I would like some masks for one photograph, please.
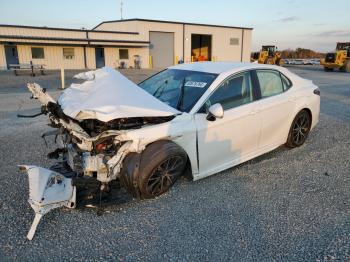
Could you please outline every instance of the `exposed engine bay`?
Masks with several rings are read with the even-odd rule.
[[[47,115],[49,119],[49,125],[55,129],[42,135],[44,139],[50,136],[54,137],[57,147],[54,151],[48,154],[49,158],[58,160],[57,164],[48,169],[26,165],[20,166],[20,169],[27,172],[29,177],[29,201],[36,214],[31,229],[28,234],[28,239],[32,239],[38,224],[42,216],[54,208],[65,206],[72,208],[76,206],[76,184],[87,179],[93,178],[99,182],[101,191],[108,189],[110,182],[120,177],[124,158],[131,152],[140,153],[155,138],[149,137],[142,138],[133,136],[133,131],[149,126],[162,124],[175,118],[177,111],[169,107],[139,88],[113,69],[104,68],[96,71],[93,80],[89,79],[81,85],[73,85],[64,91],[57,102],[39,84],[28,84],[28,88],[32,94],[32,98],[38,99],[41,104],[41,114]],[[132,99],[122,95],[126,88]],[[123,86],[114,86],[121,83]],[[143,102],[141,107],[139,101]],[[120,106],[119,111],[116,105]],[[122,99],[118,101],[120,95]]]

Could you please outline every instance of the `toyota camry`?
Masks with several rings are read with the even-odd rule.
[[[42,137],[54,135],[58,147],[47,156],[57,159],[57,164],[47,169],[29,165],[19,167],[28,173],[30,190],[29,202],[36,214],[32,227],[27,235],[30,240],[33,236],[37,225],[43,215],[52,209],[62,206],[74,208],[76,204],[77,184],[93,180],[97,181],[101,191],[108,191],[111,181],[119,180],[122,186],[137,198],[150,198],[161,195],[168,190],[182,174],[190,174],[193,180],[201,179],[237,165],[284,145],[290,148],[298,147],[304,144],[310,132],[318,122],[320,107],[320,90],[311,81],[301,78],[283,67],[246,63],[216,62],[202,62],[171,66],[136,85],[114,69],[106,68],[79,74],[75,77],[86,81],[66,88],[56,102],[39,84],[28,84],[29,89],[42,106],[41,114],[47,114],[53,131],[46,133]]]

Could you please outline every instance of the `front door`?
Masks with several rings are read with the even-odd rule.
[[[104,48],[95,48],[95,54],[96,64],[96,68],[101,68],[105,66],[105,65]]]
[[[19,64],[18,54],[17,50],[17,46],[13,45],[8,45],[6,46],[5,47],[5,52],[7,67],[9,69],[11,64]]]
[[[198,113],[194,116],[197,129],[198,143],[199,173],[203,176],[220,171],[240,163],[251,154],[257,151],[260,132],[261,121],[259,116],[256,112],[256,105],[250,73],[246,72],[232,77],[222,83],[210,97],[204,107],[208,108],[209,106],[217,103],[221,104],[224,110],[224,117],[221,119],[215,119],[215,121],[210,121],[206,119],[207,113]],[[199,112],[203,112],[202,108]]]

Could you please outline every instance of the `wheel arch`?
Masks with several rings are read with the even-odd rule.
[[[175,140],[169,138],[167,139],[160,139],[152,142],[147,145],[146,147],[151,144],[161,141],[170,142],[175,144],[185,152],[187,160],[186,165],[185,172],[184,170],[183,176],[187,178],[193,179],[192,164],[190,156],[189,158],[189,154],[188,150]]]
[[[139,173],[142,168],[142,160],[143,154],[147,148],[152,151],[153,150],[157,150],[157,144],[162,143],[171,143],[177,146],[183,151],[186,156],[187,161],[185,169],[182,175],[186,177],[192,176],[192,167],[190,159],[185,149],[181,145],[170,139],[163,139],[165,138],[153,141],[147,144],[144,149],[140,152],[129,152],[123,160],[120,174],[119,178],[122,186],[130,192],[135,197],[142,199],[141,190],[140,192],[138,184],[139,178]],[[149,148],[150,146],[155,148]]]
[[[292,126],[294,120],[299,113],[303,111],[306,111],[309,115],[311,119],[311,127],[312,125],[312,112],[310,108],[305,106],[301,106],[303,107],[299,107],[292,116],[288,128],[288,130],[287,130],[285,138],[282,140],[287,141],[288,139],[288,138],[291,126]]]
[[[300,110],[299,111],[296,115],[300,113],[299,112],[303,111],[303,110],[307,112],[309,114],[311,122],[310,124],[312,127],[313,119],[312,113],[311,109],[310,109],[307,107],[304,108]]]

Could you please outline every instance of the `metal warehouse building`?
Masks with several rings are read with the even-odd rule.
[[[9,25],[0,25],[0,69],[8,69],[10,64],[26,64],[31,63],[44,65],[48,69],[58,69],[62,67],[66,69],[92,69],[105,66],[116,67],[126,67],[163,68],[180,62],[203,61],[250,61],[252,34],[252,28],[188,23],[140,19],[127,19],[125,20],[107,21],[101,23],[91,30]]]

